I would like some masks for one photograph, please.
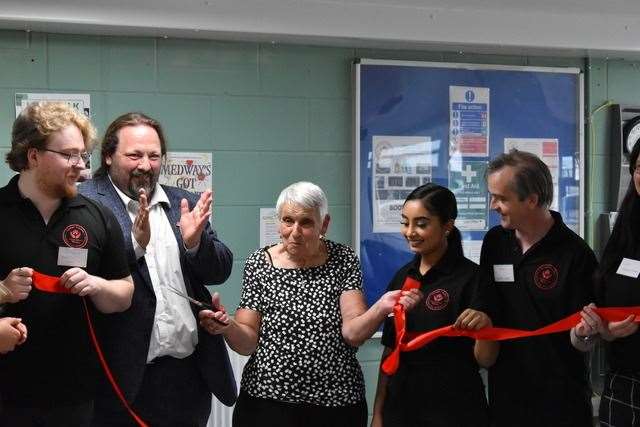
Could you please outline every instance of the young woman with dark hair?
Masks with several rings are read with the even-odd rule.
[[[487,296],[479,279],[478,266],[464,257],[460,233],[454,224],[457,214],[456,199],[452,192],[444,187],[430,183],[414,189],[406,199],[402,209],[401,232],[406,239],[410,250],[415,253],[414,259],[399,270],[389,284],[388,290],[400,289],[406,277],[413,277],[421,282],[421,290],[425,296],[424,301],[406,314],[407,332],[421,332],[452,324],[459,328],[476,330],[493,324],[486,313],[488,306]],[[479,366],[489,367],[497,357],[498,343],[486,341],[474,341],[468,337],[441,338],[418,350],[401,354],[399,370],[391,377],[380,371],[375,400],[372,426],[380,427],[403,426],[474,426],[481,427],[489,425],[487,404],[483,384],[478,371]],[[392,318],[385,322],[382,342],[385,347],[383,359],[390,353],[396,341]]]
[[[636,418],[640,418],[640,394],[636,390],[640,388],[640,335],[635,318],[631,315],[621,321],[605,323],[596,315],[591,305],[584,308],[582,314],[583,320],[575,329],[582,328],[587,336],[598,334],[606,341],[607,359],[609,368],[606,375],[603,392],[600,402],[599,417],[602,426],[629,426],[636,425]],[[597,274],[596,291],[599,306],[607,307],[640,306],[640,214],[640,163],[638,159],[640,151],[640,144],[636,144],[630,154],[629,172],[632,177],[623,200],[611,235],[604,250]]]

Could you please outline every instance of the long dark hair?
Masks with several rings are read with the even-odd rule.
[[[428,183],[414,189],[407,197],[404,203],[405,205],[408,201],[419,200],[427,211],[431,214],[439,218],[442,224],[457,218],[457,203],[454,195],[448,188],[432,183]],[[463,256],[463,252],[461,234],[457,228],[453,227],[447,238],[449,248],[457,255]]]
[[[603,284],[602,280],[604,276],[615,269],[623,256],[633,254],[638,248],[638,244],[640,241],[640,198],[636,189],[634,181],[634,173],[637,160],[640,153],[640,143],[636,143],[630,154],[629,171],[631,178],[626,194],[619,208],[617,217],[610,237],[605,247],[598,273],[598,281],[599,285]]]

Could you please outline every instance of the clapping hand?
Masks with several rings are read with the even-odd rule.
[[[139,205],[138,211],[134,220],[132,227],[132,231],[135,239],[140,246],[145,249],[149,243],[151,234],[149,218],[149,208],[147,195],[144,188],[140,188],[138,201]]]
[[[201,235],[210,217],[211,213],[213,196],[211,190],[206,190],[201,194],[200,198],[192,210],[190,210],[186,199],[181,199],[181,215],[179,225],[182,237],[186,248],[191,249],[195,247],[199,244]]]

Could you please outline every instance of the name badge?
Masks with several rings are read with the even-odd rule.
[[[514,277],[514,270],[512,264],[497,264],[493,266],[494,280],[497,282],[514,282],[515,278]]]
[[[59,247],[58,257],[57,262],[59,266],[65,266],[86,268],[87,264],[88,253],[88,249],[84,248]]]
[[[640,261],[632,259],[627,258],[623,258],[616,272],[617,274],[633,278],[637,278],[640,274]]]

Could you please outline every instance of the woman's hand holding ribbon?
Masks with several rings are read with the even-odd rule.
[[[576,325],[575,334],[581,337],[586,336],[590,336],[598,334],[605,340],[610,341],[628,336],[634,333],[638,330],[639,324],[635,322],[636,316],[632,314],[621,320],[617,321],[604,322],[601,318],[595,311],[596,306],[592,303],[584,307],[581,313],[582,320]]]
[[[417,306],[423,296],[419,289],[413,289],[409,290],[399,290],[389,291],[382,295],[379,300],[375,303],[384,315],[391,313],[396,305],[399,305],[403,307],[405,311],[411,310]]]
[[[455,322],[453,326],[456,329],[479,330],[485,327],[493,327],[492,322],[489,316],[484,312],[468,308],[463,311],[458,317]]]

